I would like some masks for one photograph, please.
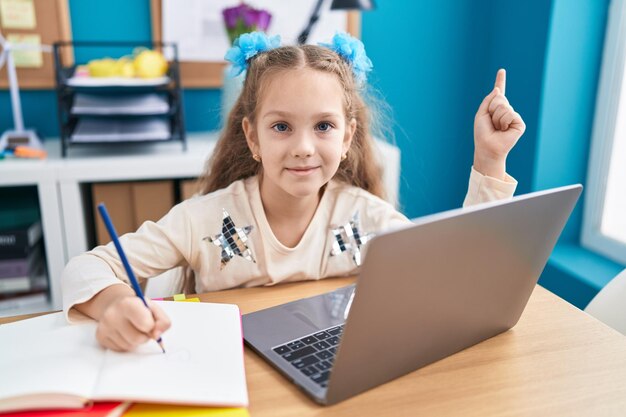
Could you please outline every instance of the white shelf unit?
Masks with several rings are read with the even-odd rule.
[[[60,281],[62,271],[69,259],[88,250],[88,233],[85,214],[93,208],[84,205],[83,185],[101,182],[196,178],[202,173],[206,159],[212,152],[218,137],[218,132],[188,134],[188,151],[182,151],[178,142],[115,146],[107,146],[70,149],[69,156],[62,159],[58,140],[49,140],[45,142],[48,158],[44,160],[0,160],[0,187],[31,185],[37,187],[41,213],[51,298],[47,306],[32,306],[20,311],[0,311],[2,316],[58,309],[62,308]],[[396,147],[378,140],[379,157],[384,170],[383,179],[389,201],[397,203],[400,171],[400,150]]]
[[[42,304],[35,304],[21,309],[7,309],[0,311],[0,315],[7,316],[49,310],[60,304],[61,296],[60,287],[53,285],[50,277],[60,274],[64,266],[66,257],[64,239],[63,227],[60,221],[61,215],[61,203],[55,179],[55,167],[47,161],[35,160],[16,161],[3,159],[0,163],[0,187],[36,186],[39,201],[48,275],[50,286],[50,302]]]

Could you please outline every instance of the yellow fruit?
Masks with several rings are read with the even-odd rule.
[[[90,77],[108,77],[115,76],[116,70],[116,60],[109,58],[103,58],[105,59],[93,60],[89,61],[87,65],[89,72]]]
[[[125,56],[117,60],[109,58],[90,60],[87,65],[90,77],[128,77],[155,78],[163,76],[166,74],[168,66],[167,62],[161,53],[157,51],[147,50],[143,50],[136,55],[134,59]]]
[[[168,65],[166,60],[160,52],[151,50],[144,50],[135,57],[134,62],[135,75],[142,78],[156,78],[164,76],[167,71]]]
[[[128,78],[134,77],[135,75],[134,63],[131,59],[122,57],[117,61],[116,74],[118,76]]]

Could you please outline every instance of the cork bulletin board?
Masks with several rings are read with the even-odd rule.
[[[17,43],[31,43],[51,46],[55,41],[71,41],[71,28],[69,16],[68,0],[0,0],[0,32],[7,40]],[[30,51],[15,51],[13,56],[16,62],[17,77],[20,89],[55,89],[54,65],[52,52]],[[0,89],[8,89],[8,84],[6,65],[0,71]],[[73,63],[72,51],[66,47],[64,62]]]
[[[227,63],[223,61],[208,62],[194,61],[187,61],[181,60],[180,65],[181,83],[184,88],[218,88],[222,86],[223,82],[223,73]],[[153,41],[163,41],[163,29],[162,0],[151,0],[151,11],[152,37]],[[356,37],[360,37],[360,12],[348,12],[345,30]],[[207,0],[223,3],[225,8],[238,4],[232,0]],[[257,0],[250,5],[263,8],[266,3],[272,3],[270,1]],[[302,14],[306,16],[311,12],[308,9],[303,7]]]

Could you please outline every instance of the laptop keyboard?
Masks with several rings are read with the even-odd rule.
[[[319,385],[325,388],[327,384],[339,342],[345,325],[341,324],[303,337],[273,348],[272,350],[289,362],[304,375],[308,377]]]

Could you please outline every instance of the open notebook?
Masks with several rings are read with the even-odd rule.
[[[194,405],[242,407],[248,404],[243,357],[243,348],[240,313],[237,305],[205,303],[185,303],[161,301],[160,305],[172,320],[172,327],[162,335],[167,353],[162,353],[156,341],[150,341],[129,353],[119,353],[101,348],[95,338],[96,322],[68,325],[61,312],[0,326],[0,412],[21,409],[80,407],[91,400],[104,401],[124,401]]]

